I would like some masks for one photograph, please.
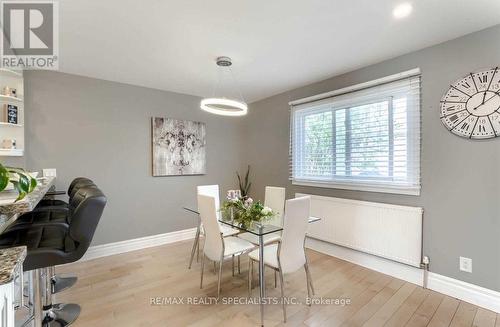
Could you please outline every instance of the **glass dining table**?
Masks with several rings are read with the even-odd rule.
[[[267,224],[255,223],[250,226],[243,226],[228,217],[228,219],[218,218],[219,222],[228,226],[239,230],[242,232],[248,232],[258,237],[259,243],[259,258],[264,258],[264,237],[265,235],[282,231],[284,227]],[[261,320],[261,326],[264,326],[265,281],[264,268],[264,261],[259,259],[259,284],[260,298],[259,300]],[[184,207],[185,210],[197,215],[199,219],[195,237],[195,242],[193,245],[189,267],[190,267],[197,247],[199,246],[199,238],[201,231],[201,220],[199,217],[199,212],[192,208]],[[321,218],[310,216],[307,222],[312,223],[321,220]]]

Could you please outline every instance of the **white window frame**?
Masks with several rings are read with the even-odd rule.
[[[364,180],[358,181],[350,179],[344,182],[340,179],[331,180],[322,180],[311,178],[299,179],[294,176],[295,175],[293,164],[299,162],[297,158],[298,152],[294,151],[292,139],[295,128],[295,111],[303,109],[307,104],[311,104],[311,109],[317,107],[317,112],[328,111],[332,109],[320,108],[325,105],[330,105],[335,101],[335,110],[342,110],[342,102],[349,103],[348,107],[354,107],[354,103],[348,95],[350,93],[374,87],[396,81],[420,75],[420,69],[418,68],[407,71],[364,83],[302,99],[296,100],[289,103],[291,108],[290,115],[290,157],[291,163],[290,178],[293,185],[363,191],[399,194],[412,195],[420,195],[421,184],[420,181],[420,133],[421,119],[420,117],[421,107],[419,103],[418,108],[417,118],[408,120],[407,143],[408,149],[407,168],[408,172],[412,172],[417,175],[418,181],[418,185],[398,185],[398,183],[389,184],[385,181],[379,181],[375,180],[371,181]],[[380,96],[376,95],[369,97],[364,100],[370,102],[378,100],[381,101],[389,96],[381,94]],[[338,97],[343,100],[336,101],[334,97]]]

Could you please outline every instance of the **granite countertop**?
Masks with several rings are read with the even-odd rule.
[[[14,247],[10,248],[0,249],[0,285],[6,284],[11,282],[14,278],[14,272],[16,267],[19,263],[23,262],[26,256],[27,251],[25,246],[20,246],[18,247]]]
[[[56,177],[46,177],[38,180],[38,184],[36,188],[22,200],[15,202],[14,201],[17,197],[17,192],[13,191],[5,191],[0,193],[0,214],[9,215],[26,213],[27,212],[32,211],[54,183]]]

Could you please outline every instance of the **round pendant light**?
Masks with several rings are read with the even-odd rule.
[[[210,113],[219,115],[230,116],[242,116],[247,114],[248,108],[247,104],[244,101],[240,91],[238,90],[241,100],[230,99],[223,97],[216,97],[206,98],[201,101],[200,106],[201,109]],[[238,88],[230,67],[232,64],[231,58],[227,57],[217,57],[216,62],[217,66],[229,70],[231,77],[233,81],[232,85]],[[214,93],[216,91],[214,88]]]

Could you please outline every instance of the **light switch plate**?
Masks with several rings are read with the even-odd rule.
[[[46,177],[55,177],[57,176],[56,169],[54,168],[52,169],[43,169],[43,176]]]
[[[472,273],[472,259],[470,258],[463,257],[459,257],[459,266],[460,270],[465,272]]]

